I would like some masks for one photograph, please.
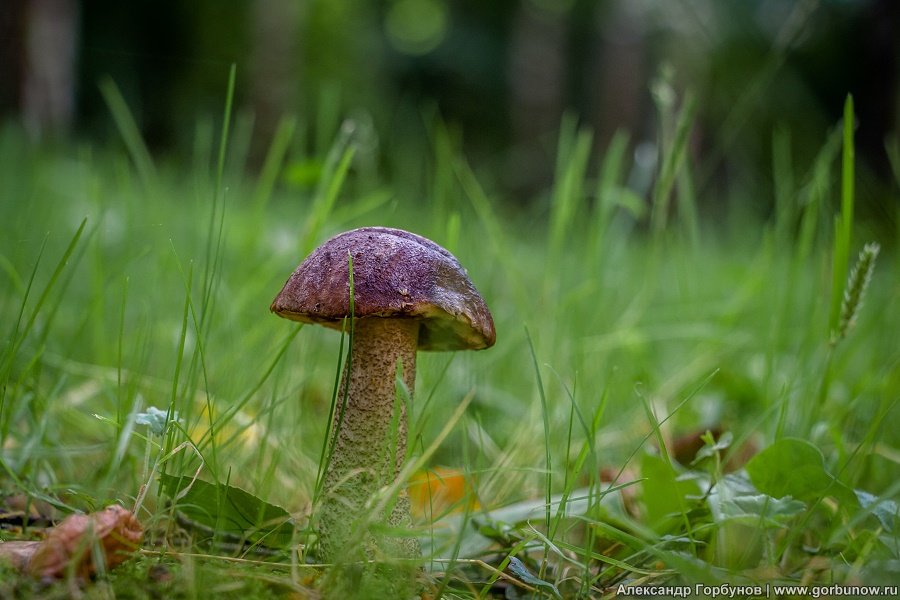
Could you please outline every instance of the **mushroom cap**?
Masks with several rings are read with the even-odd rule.
[[[366,227],[339,234],[320,245],[297,267],[271,305],[270,310],[282,317],[306,323],[314,323],[341,330],[343,320],[350,315],[349,298],[348,254],[353,257],[354,315],[359,318],[413,318],[421,321],[417,347],[422,350],[484,349],[495,344],[495,332],[491,314],[463,268],[450,252],[428,239],[403,230],[380,227]]]

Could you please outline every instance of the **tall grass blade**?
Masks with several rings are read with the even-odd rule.
[[[541,405],[542,417],[544,433],[545,457],[545,466],[546,470],[545,481],[545,526],[547,531],[550,531],[551,525],[552,478],[553,473],[551,451],[550,421],[550,416],[545,393],[545,389],[542,380],[536,354],[530,334],[527,327],[525,327],[525,334],[531,355],[536,377]]]
[[[455,536],[453,547],[446,567],[444,568],[445,573],[440,582],[435,598],[445,598],[444,594],[451,581],[451,576],[456,564],[459,559],[462,546],[465,536],[461,534]],[[471,518],[473,503],[468,500],[464,502],[464,512],[461,519],[461,526],[460,531],[465,530]],[[464,445],[464,458],[468,459],[468,445]],[[430,556],[432,569],[434,564],[434,556]],[[470,481],[469,477],[467,472],[465,479],[467,483]],[[469,464],[468,460],[465,460],[463,464]],[[432,539],[432,547],[434,547],[434,543]]]
[[[623,174],[624,158],[629,142],[629,136],[624,130],[617,130],[610,141],[602,160],[595,192],[596,213],[591,223],[591,238],[590,247],[599,250],[600,245],[608,229],[614,211],[618,203],[618,199]]]
[[[196,340],[195,354],[194,359],[198,363],[203,384],[203,391],[206,403],[205,408],[207,423],[207,429],[204,435],[209,441],[211,449],[211,458],[205,462],[210,468],[214,480],[218,482],[216,471],[218,464],[216,460],[217,448],[217,441],[216,434],[219,423],[216,419],[215,408],[210,391],[210,383],[206,363],[205,339],[201,319],[198,315],[193,301],[190,287],[192,276],[186,275],[180,263],[178,263],[179,268],[185,288],[191,322]],[[185,421],[190,417],[185,410]],[[197,443],[198,450],[202,450],[201,444]]]
[[[555,180],[551,201],[550,220],[549,255],[548,264],[556,269],[563,243],[567,235],[571,236],[573,223],[576,217],[579,201],[583,199],[583,185],[591,150],[592,136],[591,131],[577,129],[577,120],[569,114],[563,120],[558,144]]]
[[[236,183],[240,182],[243,174],[247,172],[247,163],[251,153],[251,146],[254,132],[255,116],[251,110],[239,110],[235,112],[234,124],[231,128],[228,157],[226,164],[227,179]]]
[[[677,116],[670,142],[664,142],[660,152],[661,157],[659,174],[652,193],[651,227],[655,235],[659,235],[666,229],[670,202],[673,189],[679,172],[686,160],[688,135],[691,129],[696,109],[696,99],[694,93],[688,92],[684,96],[681,108]],[[656,102],[660,107],[659,112],[664,115],[665,111],[669,110],[665,100],[661,99]],[[668,92],[658,91],[657,96],[673,93],[670,88]]]
[[[144,142],[137,124],[127,105],[118,87],[111,78],[107,77],[100,81],[99,87],[137,171],[145,192],[150,193],[156,186],[156,171],[152,157]]]
[[[116,381],[117,403],[117,423],[122,424],[125,414],[123,410],[125,401],[122,378],[123,360],[123,352],[125,325],[125,321],[127,298],[129,278],[126,276],[123,283],[122,296],[120,307],[119,323],[117,340]],[[120,430],[120,428],[117,432],[117,440]]]
[[[213,120],[208,114],[198,118],[195,127],[193,138],[192,154],[193,174],[198,180],[202,177],[208,177],[210,166],[212,162],[214,137],[214,125]]]
[[[772,138],[772,167],[775,202],[775,230],[777,239],[783,243],[790,239],[791,231],[796,219],[796,186],[791,151],[791,138],[790,131],[785,127],[777,127],[774,132]]]
[[[350,121],[346,121],[342,127],[327,157],[323,167],[321,179],[318,184],[304,235],[301,249],[304,256],[310,253],[316,245],[322,228],[332,212],[353,160],[356,150],[356,145],[353,138],[354,134],[354,124]]]
[[[200,319],[200,329],[197,333],[199,337],[205,338],[211,324],[215,283],[218,275],[222,252],[225,213],[224,202],[223,183],[236,79],[236,66],[233,62],[230,67],[219,147],[215,180],[206,243],[206,250],[203,283],[202,307]]]
[[[6,352],[4,353],[3,372],[3,377],[0,381],[0,410],[2,413],[2,400],[5,396],[10,367],[20,343],[19,331],[23,320],[28,301],[39,267],[49,236],[49,232],[43,239],[30,275],[27,285],[24,285],[24,290],[22,299],[20,303],[17,318],[8,339]]]
[[[219,146],[215,185],[215,193],[217,198],[221,189],[224,173],[229,137],[235,89],[236,75],[236,64],[232,63],[230,67],[226,93],[225,106],[223,112],[223,122]]]
[[[852,96],[848,95],[844,104],[841,196],[841,212],[835,223],[835,233],[833,255],[831,306],[829,321],[829,331],[832,336],[839,329],[843,293],[843,285],[847,278],[853,221],[854,203],[854,113]]]
[[[329,150],[328,144],[338,133],[340,119],[342,90],[340,84],[336,82],[332,82],[321,87],[317,104],[317,114],[315,120],[315,147],[318,156],[324,156]]]
[[[273,139],[265,158],[252,199],[252,203],[258,211],[263,211],[270,199],[296,128],[297,122],[295,117],[285,117],[280,120]]]
[[[677,473],[675,469],[663,435],[661,430],[661,426],[664,421],[660,421],[654,411],[650,401],[644,394],[639,394],[645,414],[652,428],[657,444],[662,465],[668,472],[666,475],[671,477],[673,481],[677,481]],[[672,498],[675,498],[677,503],[677,509],[680,514],[682,522],[686,532],[691,532],[693,527],[688,514],[688,510],[684,497],[680,494],[673,494]],[[696,542],[693,535],[690,535],[690,542],[693,547]]]
[[[588,424],[576,401],[575,393],[565,385],[557,373],[557,378],[563,386],[570,403],[570,408],[567,438],[565,479],[563,485],[563,491],[558,504],[555,518],[547,534],[549,539],[554,539],[565,515],[570,496],[575,488],[578,476],[581,472],[588,457],[593,459],[588,477],[590,486],[589,494],[593,494],[593,489],[600,467],[597,459],[595,439],[596,430],[599,424],[599,417],[595,415],[593,421],[593,429]],[[585,437],[585,442],[575,460],[574,465],[569,464],[569,456],[571,455],[573,432],[576,416]],[[607,396],[605,392],[596,414],[601,414],[605,407]]]
[[[532,293],[517,275],[521,268],[511,248],[507,233],[496,213],[489,198],[466,160],[461,157],[454,161],[456,175],[464,192],[467,196],[487,234],[486,238],[494,249],[493,255],[497,257],[512,284],[515,298],[518,306],[524,313],[531,304]]]
[[[224,409],[221,416],[216,422],[219,426],[233,419],[236,414],[242,410],[259,391],[272,374],[286,352],[291,343],[303,327],[303,324],[297,324],[284,338],[269,365],[251,388],[241,396],[240,400]],[[228,445],[240,432],[236,432],[222,445]],[[197,443],[198,447],[203,448],[203,444]]]
[[[835,128],[828,137],[814,160],[801,193],[803,204],[799,235],[797,240],[795,257],[801,261],[809,257],[811,253],[822,225],[821,218],[826,200],[829,196],[832,185],[832,165],[841,146],[842,135],[840,128]]]
[[[697,207],[697,199],[693,174],[689,168],[681,168],[678,173],[676,180],[676,189],[678,204],[678,217],[686,238],[692,247],[696,248],[700,240],[700,230],[699,215]]]
[[[34,326],[37,319],[52,290],[62,274],[77,246],[87,223],[86,216],[81,222],[37,300],[24,327],[20,330],[20,324],[25,311],[26,304],[43,254],[47,238],[43,242],[22,301],[19,312],[1,368],[0,377],[0,448],[7,437],[9,432],[9,414],[6,404],[6,397],[9,380],[15,359],[22,345]],[[45,335],[49,332],[49,318]]]
[[[175,440],[175,428],[168,426],[176,420],[178,401],[178,387],[183,367],[189,320],[191,300],[191,287],[193,276],[193,262],[190,262],[187,277],[185,296],[174,372],[172,378],[170,397],[166,417],[165,442],[162,455],[167,456],[172,453],[176,445]],[[167,463],[163,463],[161,473],[163,475],[167,474]],[[160,491],[163,485],[160,483]]]
[[[436,231],[441,231],[448,219],[457,213],[451,211],[451,194],[454,189],[454,163],[458,142],[451,134],[444,121],[437,117],[432,126],[428,128],[433,148],[433,171],[431,189],[431,195],[433,226]],[[453,253],[453,248],[447,247]]]
[[[17,292],[25,294],[27,290],[26,285],[13,264],[7,256],[0,254],[0,268],[7,276],[10,282]]]

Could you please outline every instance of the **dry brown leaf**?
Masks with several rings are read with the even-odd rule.
[[[106,569],[111,569],[128,559],[139,546],[143,536],[142,526],[128,510],[118,505],[112,505],[96,513],[71,515],[49,530],[44,541],[0,543],[0,557],[7,559],[17,568],[36,577],[63,577],[71,566],[76,575],[86,578],[98,572],[94,562],[94,548],[98,546],[102,553]]]

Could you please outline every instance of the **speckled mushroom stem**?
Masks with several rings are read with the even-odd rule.
[[[405,403],[396,401],[395,384],[398,361],[402,361],[402,377],[411,395],[414,390],[416,355],[420,323],[416,319],[368,317],[356,320],[350,362],[344,368],[332,430],[333,440],[332,456],[324,477],[324,494],[319,520],[320,556],[327,561],[357,560],[357,549],[348,544],[365,513],[366,502],[382,487],[394,481],[404,461],[407,442],[407,419]],[[421,554],[416,538],[379,539],[367,535],[365,540],[368,552],[383,553],[397,557],[416,557]],[[398,528],[409,528],[411,524],[409,500],[403,487],[386,524]],[[346,389],[346,403],[342,412],[340,402]]]

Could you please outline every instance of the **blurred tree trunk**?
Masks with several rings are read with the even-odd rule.
[[[74,114],[76,78],[76,50],[78,46],[78,28],[79,8],[77,0],[29,0],[26,10],[27,27],[25,68],[21,100],[22,119],[35,136],[67,132],[71,126]]]
[[[585,75],[588,81],[586,91],[591,109],[589,118],[596,131],[596,143],[599,148],[605,149],[615,132],[621,129],[637,136],[641,135],[646,128],[647,110],[647,37],[640,21],[640,12],[627,1],[607,2],[603,10],[597,11],[594,17],[596,30],[595,46],[590,54],[596,58],[588,63]]]
[[[255,115],[255,130],[252,162],[258,165],[262,162],[280,120],[287,113],[296,112],[299,107],[302,68],[301,45],[300,41],[301,24],[305,11],[305,3],[295,2],[274,2],[270,0],[254,0],[252,7],[252,16],[251,99]]]
[[[526,1],[520,3],[514,21],[510,45],[509,64],[511,111],[515,142],[528,164],[519,166],[522,188],[533,189],[546,185],[552,176],[552,161],[541,153],[545,141],[542,137],[557,131],[564,109],[574,109],[591,123],[596,132],[595,141],[598,148],[605,148],[617,129],[640,133],[646,117],[646,70],[647,52],[646,34],[640,21],[642,13],[626,0],[576,2],[567,8],[554,7],[551,3]]]
[[[25,0],[4,0],[0,5],[0,117],[4,117],[17,114],[20,107],[25,45],[24,41],[26,5]]]
[[[520,3],[513,22],[510,44],[508,70],[513,140],[519,151],[514,172],[509,174],[516,180],[516,187],[524,191],[543,187],[552,175],[552,164],[541,150],[541,137],[556,130],[559,125],[565,102],[567,64],[566,59],[567,32],[564,11],[543,10],[530,1]]]

